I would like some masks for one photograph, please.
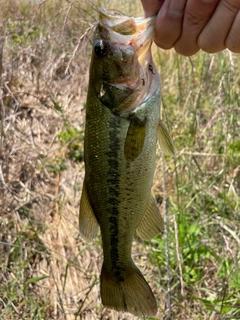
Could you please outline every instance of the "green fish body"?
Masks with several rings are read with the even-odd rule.
[[[151,289],[141,273],[134,263],[131,256],[132,243],[135,233],[144,240],[148,240],[154,237],[163,230],[163,220],[151,195],[151,189],[155,168],[157,139],[159,135],[169,153],[174,153],[170,138],[165,127],[160,123],[160,78],[152,60],[151,51],[151,45],[154,34],[155,18],[132,18],[115,14],[111,14],[100,8],[100,20],[95,30],[87,100],[84,148],[85,176],[80,206],[79,223],[81,236],[87,241],[91,241],[96,237],[99,225],[101,232],[104,258],[101,275],[101,296],[103,305],[121,311],[127,311],[137,315],[154,315],[157,311],[157,304]]]

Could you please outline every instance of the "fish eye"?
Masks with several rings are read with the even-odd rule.
[[[106,42],[102,40],[97,40],[94,45],[94,50],[95,54],[99,57],[103,57],[107,54],[108,50],[108,46]]]

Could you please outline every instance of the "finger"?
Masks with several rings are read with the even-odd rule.
[[[226,48],[225,42],[234,20],[240,8],[240,0],[222,0],[217,7],[213,15],[207,24],[204,28],[199,36],[198,40],[198,44],[200,48],[209,53],[213,53],[221,51]]]
[[[200,49],[197,40],[199,35],[204,27],[208,22],[212,15],[216,7],[220,0],[188,0],[185,9],[184,14],[184,18],[182,28],[182,32],[176,43],[174,45],[175,50],[179,53],[183,55],[188,56],[195,54]]]
[[[156,22],[156,26],[155,43],[159,46],[164,49],[168,49],[172,48],[174,44],[180,35],[181,34],[183,15],[185,5],[187,0],[165,0],[158,14]]]
[[[145,16],[146,18],[154,15],[157,14],[161,7],[164,1],[165,0],[141,0],[143,9],[145,14]]]
[[[225,43],[226,47],[233,52],[238,53],[240,53],[240,11],[238,11],[238,13],[235,18],[234,22],[228,35]]]

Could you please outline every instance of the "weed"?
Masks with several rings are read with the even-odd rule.
[[[69,159],[75,162],[82,162],[83,160],[83,140],[84,136],[83,129],[81,132],[78,128],[70,126],[66,122],[62,130],[58,135],[60,144],[64,147],[66,148],[67,145],[67,155]]]

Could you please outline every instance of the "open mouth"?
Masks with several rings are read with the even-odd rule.
[[[112,35],[115,41],[127,45],[131,44],[135,45],[141,49],[141,52],[147,44],[151,43],[154,34],[155,24],[155,17],[151,17],[147,18],[142,17],[136,18],[130,17],[116,13],[111,13],[107,11],[103,8],[99,8],[99,20],[102,25],[113,32]]]
[[[140,68],[137,79],[133,74],[126,78],[125,77],[116,79],[107,85],[112,87],[110,91],[119,90],[125,92],[127,88],[137,93],[136,98],[133,103],[127,109],[131,109],[147,100],[159,87],[159,75],[152,60],[151,47],[155,30],[155,17],[144,18],[144,17],[135,18],[122,15],[118,13],[111,13],[100,7],[99,12],[99,20],[101,25],[108,30],[111,43],[116,44],[123,56],[123,61],[126,48],[130,46],[133,47],[138,61],[138,67]]]

